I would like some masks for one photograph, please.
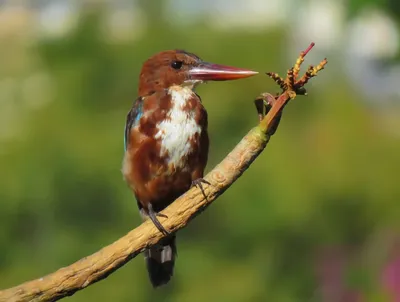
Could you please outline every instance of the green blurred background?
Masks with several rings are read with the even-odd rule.
[[[158,51],[175,48],[188,50],[211,62],[283,73],[293,64],[299,52],[314,40],[317,45],[306,61],[307,65],[328,57],[329,65],[308,87],[309,97],[299,97],[286,108],[280,127],[265,151],[242,177],[210,208],[178,234],[179,255],[173,282],[155,292],[150,285],[141,255],[104,280],[74,295],[70,301],[400,301],[400,131],[399,4],[394,1],[284,0],[120,1],[0,1],[0,289],[42,276],[92,253],[123,235],[140,223],[134,198],[124,182],[120,171],[123,154],[123,132],[126,114],[136,96],[138,75],[142,62]],[[211,144],[208,171],[224,157],[258,120],[252,99],[260,93],[279,91],[271,80],[262,75],[237,82],[210,83],[197,89],[209,113]]]

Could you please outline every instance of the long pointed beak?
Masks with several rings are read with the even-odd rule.
[[[203,62],[197,66],[193,68],[189,71],[190,78],[194,80],[210,81],[218,81],[233,80],[245,78],[258,74],[258,72],[250,70],[216,64],[209,63]]]

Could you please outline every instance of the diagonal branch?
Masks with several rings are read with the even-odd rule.
[[[298,70],[307,52],[302,52],[294,68],[292,68],[286,80],[279,77],[275,81],[280,82],[292,83],[283,87],[283,92],[279,97],[275,98],[268,94],[263,100],[266,107],[267,114],[261,120],[259,125],[251,130],[227,156],[223,161],[204,177],[212,185],[206,186],[204,190],[208,197],[204,199],[200,189],[192,188],[163,211],[169,218],[162,222],[164,227],[171,232],[175,232],[185,227],[189,222],[209,205],[231,185],[249,166],[263,150],[269,141],[271,130],[277,126],[276,119],[287,102],[298,94],[305,94],[304,84],[320,70],[325,66],[326,60],[313,69],[313,73],[306,74],[303,78],[296,82]],[[140,253],[146,248],[155,244],[162,239],[163,235],[154,226],[149,220],[142,224],[121,238],[97,252],[55,272],[44,277],[24,283],[12,288],[0,291],[0,302],[7,301],[55,301],[64,297],[72,295],[77,291],[81,290],[90,285],[105,278]]]

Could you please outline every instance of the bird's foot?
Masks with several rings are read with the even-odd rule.
[[[169,217],[167,215],[162,213],[156,212],[156,216],[158,217],[167,218]]]
[[[191,187],[196,187],[200,189],[205,199],[207,200],[207,197],[204,190],[203,183],[209,185],[211,185],[211,183],[206,180],[202,178],[199,178],[193,181],[192,182]]]
[[[156,218],[159,217],[168,218],[168,216],[164,214],[154,211],[153,207],[150,203],[147,208],[148,208],[148,215],[154,224],[161,233],[167,236],[168,235],[170,234],[162,225],[158,219]]]

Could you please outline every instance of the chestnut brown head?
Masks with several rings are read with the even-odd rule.
[[[182,50],[167,50],[159,53],[151,57],[144,63],[140,74],[139,85],[139,95],[144,96],[150,94],[154,91],[162,89],[166,89],[174,85],[189,85],[194,86],[200,83],[208,81],[220,81],[240,79],[252,76],[258,73],[250,70],[210,63],[202,61],[199,57],[191,53],[186,52]]]

